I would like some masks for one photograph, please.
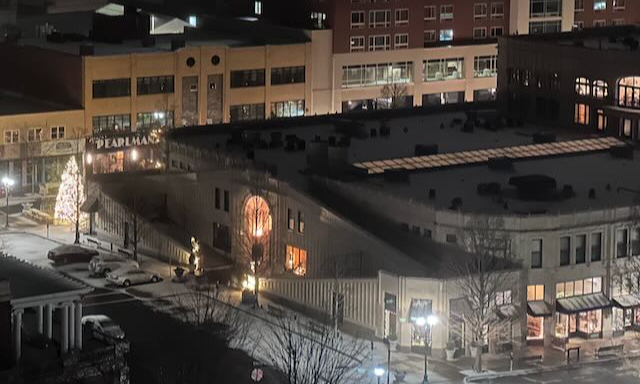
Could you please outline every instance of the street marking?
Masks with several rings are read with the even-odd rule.
[[[87,307],[104,306],[109,305],[123,303],[138,301],[138,299],[134,298],[130,298],[126,299],[116,300],[104,302],[92,303],[85,304],[82,306]]]

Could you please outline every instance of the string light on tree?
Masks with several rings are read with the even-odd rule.
[[[58,222],[69,224],[76,223],[79,207],[83,204],[85,199],[84,192],[84,184],[83,177],[78,167],[75,157],[72,156],[69,160],[61,177],[61,181],[58,192],[54,212],[54,219]],[[82,221],[85,215],[81,214],[80,221]]]

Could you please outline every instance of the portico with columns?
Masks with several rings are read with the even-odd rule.
[[[26,327],[25,316],[35,314],[35,321],[30,322],[30,333],[58,342],[61,356],[75,350],[81,350],[83,346],[82,324],[81,323],[83,312],[82,298],[94,289],[79,282],[69,279],[53,270],[38,267],[13,257],[0,257],[0,280],[9,280],[11,316],[11,330],[12,340],[11,345],[13,361],[19,363],[23,353],[24,336]],[[59,324],[54,324],[54,317],[60,318]]]

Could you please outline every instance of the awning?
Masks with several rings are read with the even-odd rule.
[[[602,293],[594,293],[596,294],[591,294],[558,299],[556,305],[558,312],[566,314],[571,314],[586,311],[606,308],[611,306],[611,301]]]
[[[640,307],[640,296],[636,295],[624,295],[617,297],[613,298],[614,304],[619,307],[624,308],[629,308]]]
[[[410,307],[409,317],[412,322],[419,318],[427,318],[432,312],[432,301],[424,299],[412,299]]]
[[[550,304],[542,300],[538,301],[534,301],[528,302],[527,309],[528,314],[534,317],[547,317],[552,315],[552,308]]]
[[[100,206],[99,200],[96,198],[88,198],[80,207],[80,211],[88,213],[94,213],[98,211]]]
[[[503,306],[498,307],[497,312],[498,316],[505,319],[514,318],[518,317],[518,309],[513,305],[501,305]]]

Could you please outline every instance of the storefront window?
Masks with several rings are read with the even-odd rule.
[[[592,334],[601,332],[602,328],[602,310],[592,310],[594,311],[581,312],[578,317],[579,317],[579,327],[581,331],[588,334]]]
[[[542,339],[544,336],[543,328],[544,324],[544,317],[534,317],[527,315],[527,339],[530,340]]]
[[[422,347],[426,346],[426,341],[427,327],[426,325],[420,326],[412,322],[411,331],[411,347]]]
[[[560,338],[564,338],[568,337],[568,316],[564,314],[558,313],[556,313],[555,332],[555,336]]]

